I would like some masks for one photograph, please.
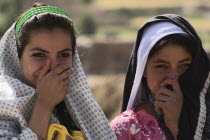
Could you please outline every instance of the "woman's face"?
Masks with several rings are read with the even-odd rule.
[[[153,96],[154,95],[159,91],[161,83],[165,80],[172,79],[178,79],[178,77],[184,73],[191,65],[192,61],[192,57],[190,53],[186,51],[186,49],[182,46],[168,43],[159,50],[152,56],[148,59],[144,73],[144,77],[146,78],[148,86]]]
[[[55,68],[60,65],[65,64],[69,64],[72,68],[72,53],[73,55],[72,48],[72,43],[71,36],[66,32],[62,29],[58,28],[54,28],[53,30],[42,29],[34,31],[30,34],[30,38],[28,43],[25,47],[21,57],[20,59],[20,63],[24,78],[29,84],[30,85],[35,88],[36,87],[37,77],[41,68],[45,63],[48,59],[50,62],[50,67],[49,71],[53,70]]]

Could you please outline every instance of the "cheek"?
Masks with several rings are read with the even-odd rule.
[[[69,60],[69,64],[70,64],[72,68],[73,66],[73,60],[71,60],[73,59]]]
[[[58,61],[58,65],[65,65],[66,64],[71,66],[72,68],[73,63],[72,59],[69,59],[63,60],[62,59]]]
[[[21,64],[21,67],[24,75],[26,79],[28,79],[32,80],[33,76],[33,74],[39,70],[45,62],[43,61],[32,60],[28,60],[28,61]]]
[[[72,67],[73,63],[72,59],[68,59],[70,60],[66,60],[65,63],[71,65]]]
[[[147,71],[147,75],[146,77],[148,86],[150,90],[153,94],[156,94],[160,88],[160,84],[164,81],[165,77],[166,74],[161,72],[156,71],[158,70],[154,71],[156,70],[148,72]]]
[[[40,70],[45,63],[47,61],[35,61],[31,62],[30,66],[31,64],[31,73],[34,73]]]

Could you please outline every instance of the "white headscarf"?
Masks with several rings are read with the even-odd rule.
[[[23,78],[17,51],[17,48],[15,34],[15,23],[5,34],[2,38],[0,42],[0,138],[14,140],[20,139],[23,140],[37,140],[37,136],[31,129],[27,127],[28,125],[35,100],[35,89],[23,83]],[[92,140],[116,140],[115,134],[113,132],[103,112],[94,99],[82,68],[81,63],[77,52],[76,50],[73,60],[73,68],[75,72],[70,77],[70,83],[68,92],[66,96],[65,101],[67,108],[70,114],[76,123],[81,129],[85,135],[87,139]],[[56,117],[52,114],[50,123],[51,122],[59,123]]]
[[[152,26],[148,26],[144,31],[143,34],[139,47],[137,54],[137,65],[134,82],[133,85],[127,108],[128,109],[132,108],[144,101],[145,95],[141,95],[143,91],[141,82],[144,71],[147,61],[149,53],[153,47],[159,40],[168,35],[175,34],[186,34],[181,28],[169,22],[160,22],[158,23],[152,24]]]

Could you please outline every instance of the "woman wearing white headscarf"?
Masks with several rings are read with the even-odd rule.
[[[33,8],[25,12],[19,19],[3,36],[0,43],[0,139],[9,140],[15,140],[19,139],[24,140],[30,140],[45,139],[46,137],[49,124],[54,123],[65,125],[70,134],[72,130],[77,130],[82,131],[86,139],[93,140],[115,140],[116,138],[108,123],[108,122],[104,114],[94,99],[91,92],[82,68],[76,48],[76,38],[73,23],[68,14],[61,9],[43,4],[35,4]]]
[[[169,14],[153,17],[145,23],[138,32],[136,42],[131,57],[126,77],[124,89],[123,104],[122,109],[123,113],[114,119],[111,124],[112,128],[120,140],[149,139],[153,140],[172,139],[188,140],[197,139],[209,139],[210,134],[209,117],[209,85],[210,81],[209,72],[209,61],[205,51],[203,50],[201,42],[197,34],[191,25],[183,18],[177,15]]]

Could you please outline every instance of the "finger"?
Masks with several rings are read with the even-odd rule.
[[[41,67],[38,75],[38,79],[40,79],[44,77],[48,72],[50,68],[50,61],[48,60],[46,60],[46,63]]]
[[[52,69],[52,73],[56,75],[60,75],[62,73],[66,70],[70,69],[72,67],[70,65],[64,64],[65,65],[61,65],[57,67],[53,70]]]
[[[163,95],[162,95],[158,94],[160,95],[155,96],[155,100],[158,101],[165,102],[169,102],[171,99],[171,97]]]
[[[156,101],[155,104],[155,111],[160,115],[164,115],[164,104],[165,106],[164,102],[158,101]]]
[[[63,83],[65,87],[69,85],[70,81],[69,78],[65,78],[67,79],[63,80]]]
[[[70,69],[67,69],[69,70],[66,70],[62,73],[59,75],[58,74],[58,78],[61,80],[65,80],[63,79],[69,78],[69,76],[74,72]]]
[[[157,93],[156,96],[162,95],[169,96],[169,97],[174,96],[174,91],[172,91],[168,89],[165,87],[161,87]]]
[[[160,86],[162,87],[166,87],[166,85],[172,85],[174,91],[180,91],[180,87],[177,79],[167,79],[163,81]]]

